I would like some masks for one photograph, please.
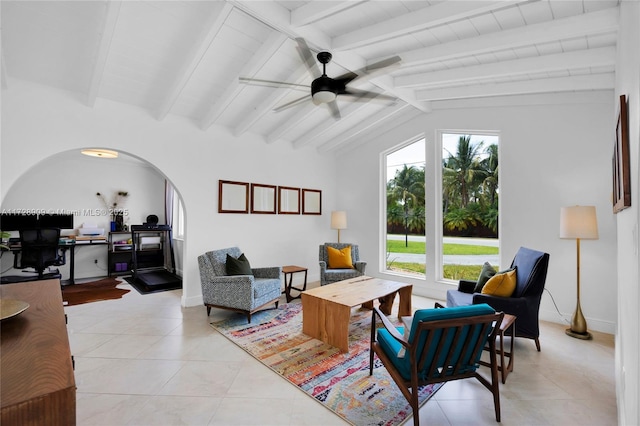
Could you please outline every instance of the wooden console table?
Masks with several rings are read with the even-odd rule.
[[[59,279],[0,285],[0,298],[5,299],[13,299],[26,302],[31,306],[17,316],[2,321],[0,337],[0,368],[2,372],[0,380],[1,425],[76,425],[76,389]]]

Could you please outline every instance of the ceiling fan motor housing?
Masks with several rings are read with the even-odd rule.
[[[314,80],[311,84],[311,92],[313,100],[316,104],[329,102],[334,101],[340,89],[337,85],[335,80],[324,75]]]

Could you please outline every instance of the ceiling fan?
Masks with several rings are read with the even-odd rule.
[[[327,76],[326,67],[332,58],[332,54],[323,50],[316,55],[317,59],[322,65],[322,73],[314,58],[311,50],[303,38],[296,38],[297,49],[307,69],[314,79],[311,84],[309,94],[277,107],[273,110],[278,112],[306,102],[310,99],[316,105],[326,104],[335,119],[340,119],[340,113],[336,101],[337,96],[347,97],[352,101],[368,101],[372,100],[397,101],[396,97],[385,95],[375,92],[356,89],[346,87],[351,82],[371,78],[383,71],[388,71],[390,66],[399,65],[401,58],[396,56],[374,63],[354,72],[349,72],[335,78]],[[242,77],[239,78],[240,83],[272,87],[283,87],[291,89],[309,91],[309,86],[300,84]]]

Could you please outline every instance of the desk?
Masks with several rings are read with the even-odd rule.
[[[0,294],[3,299],[13,299],[26,302],[31,306],[17,316],[2,321],[2,332],[0,336],[0,349],[2,353],[0,360],[0,394],[1,412],[0,423],[7,425],[70,426],[76,424],[76,388],[59,280],[41,280],[0,286]]]
[[[98,245],[107,247],[108,243],[105,239],[85,239],[69,243],[61,243],[57,246],[64,252],[69,251],[69,277],[68,284],[75,284],[75,251],[76,247],[87,246],[94,246]],[[21,246],[19,242],[9,245],[10,251],[15,255],[21,250]],[[28,279],[28,276],[23,277]]]

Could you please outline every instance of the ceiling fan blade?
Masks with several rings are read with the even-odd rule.
[[[308,70],[314,79],[320,77],[322,74],[320,69],[315,59],[313,54],[308,46],[306,42],[303,38],[297,38],[295,39],[298,44],[297,49],[302,59]]]
[[[298,105],[308,101],[309,99],[310,101],[311,95],[309,94],[279,106],[273,109],[274,112],[279,112],[284,110]]]
[[[335,120],[339,120],[341,119],[341,115],[336,101],[334,100],[335,101],[328,102],[327,105],[329,108],[331,113]]]
[[[300,84],[285,82],[268,80],[248,78],[244,77],[239,77],[239,82],[243,84],[259,86],[265,87],[282,88],[288,88],[293,90],[308,91],[310,90],[308,86]]]
[[[390,70],[399,66],[401,59],[399,55],[376,62],[353,72],[346,73],[335,80],[345,80],[344,84],[357,80],[362,81],[373,78],[385,72],[389,72]]]
[[[387,68],[394,65],[398,65],[401,60],[400,56],[396,56],[398,55],[382,60],[367,66],[363,69],[366,73],[370,73],[383,68]]]
[[[361,90],[349,88],[344,91],[339,93],[340,96],[349,96],[351,101],[367,101],[371,100],[382,101],[395,101],[399,100],[395,97],[375,92]]]

